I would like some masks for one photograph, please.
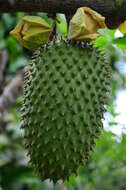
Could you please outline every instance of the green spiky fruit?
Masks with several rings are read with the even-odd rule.
[[[77,172],[79,166],[84,165],[90,156],[90,153],[95,144],[95,140],[99,135],[102,124],[101,120],[105,111],[105,107],[104,106],[106,102],[110,86],[111,70],[110,65],[106,60],[105,56],[95,48],[90,45],[85,45],[83,48],[83,44],[79,45],[68,44],[62,41],[59,45],[55,44],[38,49],[33,58],[25,77],[24,94],[24,102],[22,110],[22,127],[24,128],[25,136],[25,144],[30,156],[30,161],[38,174],[42,180],[49,178],[55,182],[61,179],[63,180],[68,179],[71,174]]]

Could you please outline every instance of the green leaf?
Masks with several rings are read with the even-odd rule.
[[[114,44],[116,44],[118,48],[123,49],[121,50],[126,50],[126,36],[122,37],[121,37],[114,40]]]
[[[58,32],[62,34],[64,37],[67,33],[67,23],[64,15],[62,14],[57,14],[57,21],[58,19],[57,26]]]

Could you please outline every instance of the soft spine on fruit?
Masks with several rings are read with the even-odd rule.
[[[62,41],[58,44],[46,45],[36,51],[33,56],[27,72],[25,76],[24,89],[24,100],[22,108],[22,128],[24,128],[25,146],[30,157],[30,162],[41,179],[44,180],[48,178],[55,182],[61,179],[64,180],[68,179],[72,172],[76,174],[80,166],[85,165],[89,159],[92,151],[95,145],[95,140],[99,135],[103,125],[102,120],[105,110],[106,112],[105,105],[107,102],[111,87],[111,67],[104,53],[93,47],[93,46],[86,43],[67,43]]]

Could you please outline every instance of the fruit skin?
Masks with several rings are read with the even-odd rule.
[[[104,54],[100,52],[95,48],[90,45],[82,43],[78,45],[61,41],[60,44],[47,45],[43,48],[39,48],[34,54],[30,65],[25,77],[24,92],[24,102],[22,108],[22,128],[24,128],[25,138],[25,146],[30,156],[30,161],[36,172],[43,181],[48,178],[56,182],[61,179],[64,181],[73,173],[77,173],[79,167],[86,164],[94,147],[96,138],[99,136],[102,126],[102,122],[101,120],[105,111],[106,100],[108,100],[108,94],[110,90],[111,78],[111,67]]]

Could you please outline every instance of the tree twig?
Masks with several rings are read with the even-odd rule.
[[[67,190],[67,189],[63,181],[61,180],[58,181],[58,182],[62,190]]]
[[[0,0],[0,13],[7,12],[17,12],[21,11],[26,12],[38,12],[57,13],[64,13],[68,15],[69,14],[74,14],[78,7],[87,6],[95,10],[100,13],[104,16],[106,17],[106,23],[109,28],[116,28],[119,24],[125,20],[126,20],[126,0],[119,1],[113,0],[20,0],[22,1],[16,0]]]

